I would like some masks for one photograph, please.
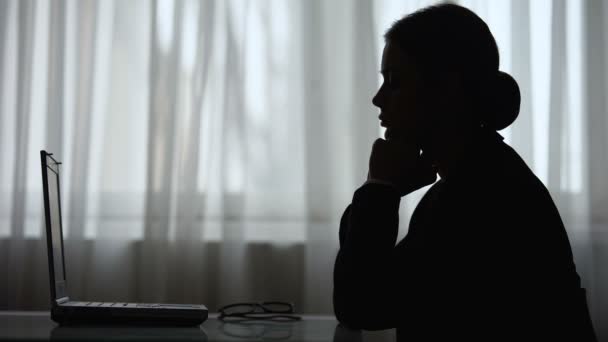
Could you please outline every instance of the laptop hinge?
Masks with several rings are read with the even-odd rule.
[[[69,297],[66,296],[66,297],[61,298],[56,300],[56,303],[60,305],[61,304],[68,302],[69,302]]]

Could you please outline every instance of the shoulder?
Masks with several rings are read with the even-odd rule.
[[[426,191],[421,200],[421,202],[426,201],[424,202],[434,201],[439,199],[440,195],[444,190],[445,186],[445,180],[443,179],[439,179],[438,181],[431,185],[427,191]]]
[[[554,208],[554,202],[546,186],[536,175],[526,163],[513,148],[505,144],[504,147],[504,156],[502,159],[500,167],[502,171],[498,172],[497,179],[497,183],[501,194],[515,205],[522,208],[541,207],[550,210]]]

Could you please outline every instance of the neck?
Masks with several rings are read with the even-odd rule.
[[[440,177],[447,180],[462,169],[467,167],[473,160],[469,159],[478,147],[481,142],[480,132],[471,132],[468,134],[451,135],[448,139],[444,139],[442,144],[438,144],[434,150],[433,157],[434,162],[437,167]]]
[[[440,152],[436,156],[435,161],[440,177],[447,180],[462,163],[465,155],[466,149],[462,143],[455,143],[447,146]]]

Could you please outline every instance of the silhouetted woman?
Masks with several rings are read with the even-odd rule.
[[[587,341],[594,339],[585,297],[575,266],[568,237],[558,212],[547,190],[519,156],[496,131],[509,126],[519,114],[520,95],[518,85],[512,77],[500,71],[497,45],[487,25],[470,10],[453,4],[443,4],[418,11],[399,20],[386,33],[381,69],[384,81],[372,101],[381,111],[379,118],[386,129],[385,138],[376,140],[372,148],[367,182],[357,190],[342,217],[340,225],[340,248],[334,268],[334,307],[337,318],[344,326],[371,330],[397,328],[398,339],[406,341],[534,340]],[[442,177],[428,190],[412,215],[407,236],[397,243],[399,203],[401,197],[436,181],[436,173]]]

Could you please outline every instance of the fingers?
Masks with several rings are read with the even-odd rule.
[[[374,141],[372,148],[372,156],[376,159],[389,160],[399,155],[397,153],[398,151],[397,146],[390,142],[381,138],[379,138]]]
[[[374,142],[372,147],[372,151],[380,151],[385,152],[393,156],[406,156],[404,157],[409,158],[418,157],[420,149],[414,144],[406,140],[402,139],[396,139],[386,140],[381,138],[377,138]]]
[[[387,141],[381,138],[377,138],[374,142],[372,147],[373,151],[375,149],[381,148],[386,145]]]
[[[385,166],[384,164],[388,163],[390,161],[387,141],[383,139],[379,138],[374,141],[369,162],[369,170],[368,177],[370,173],[372,177],[376,177],[379,170],[378,168],[381,168]]]
[[[379,138],[374,141],[370,158],[369,165],[368,179],[373,178],[385,179],[397,184],[409,184],[413,185],[417,188],[430,184],[436,181],[437,173],[430,158],[423,154],[420,154],[420,150],[415,145]]]

